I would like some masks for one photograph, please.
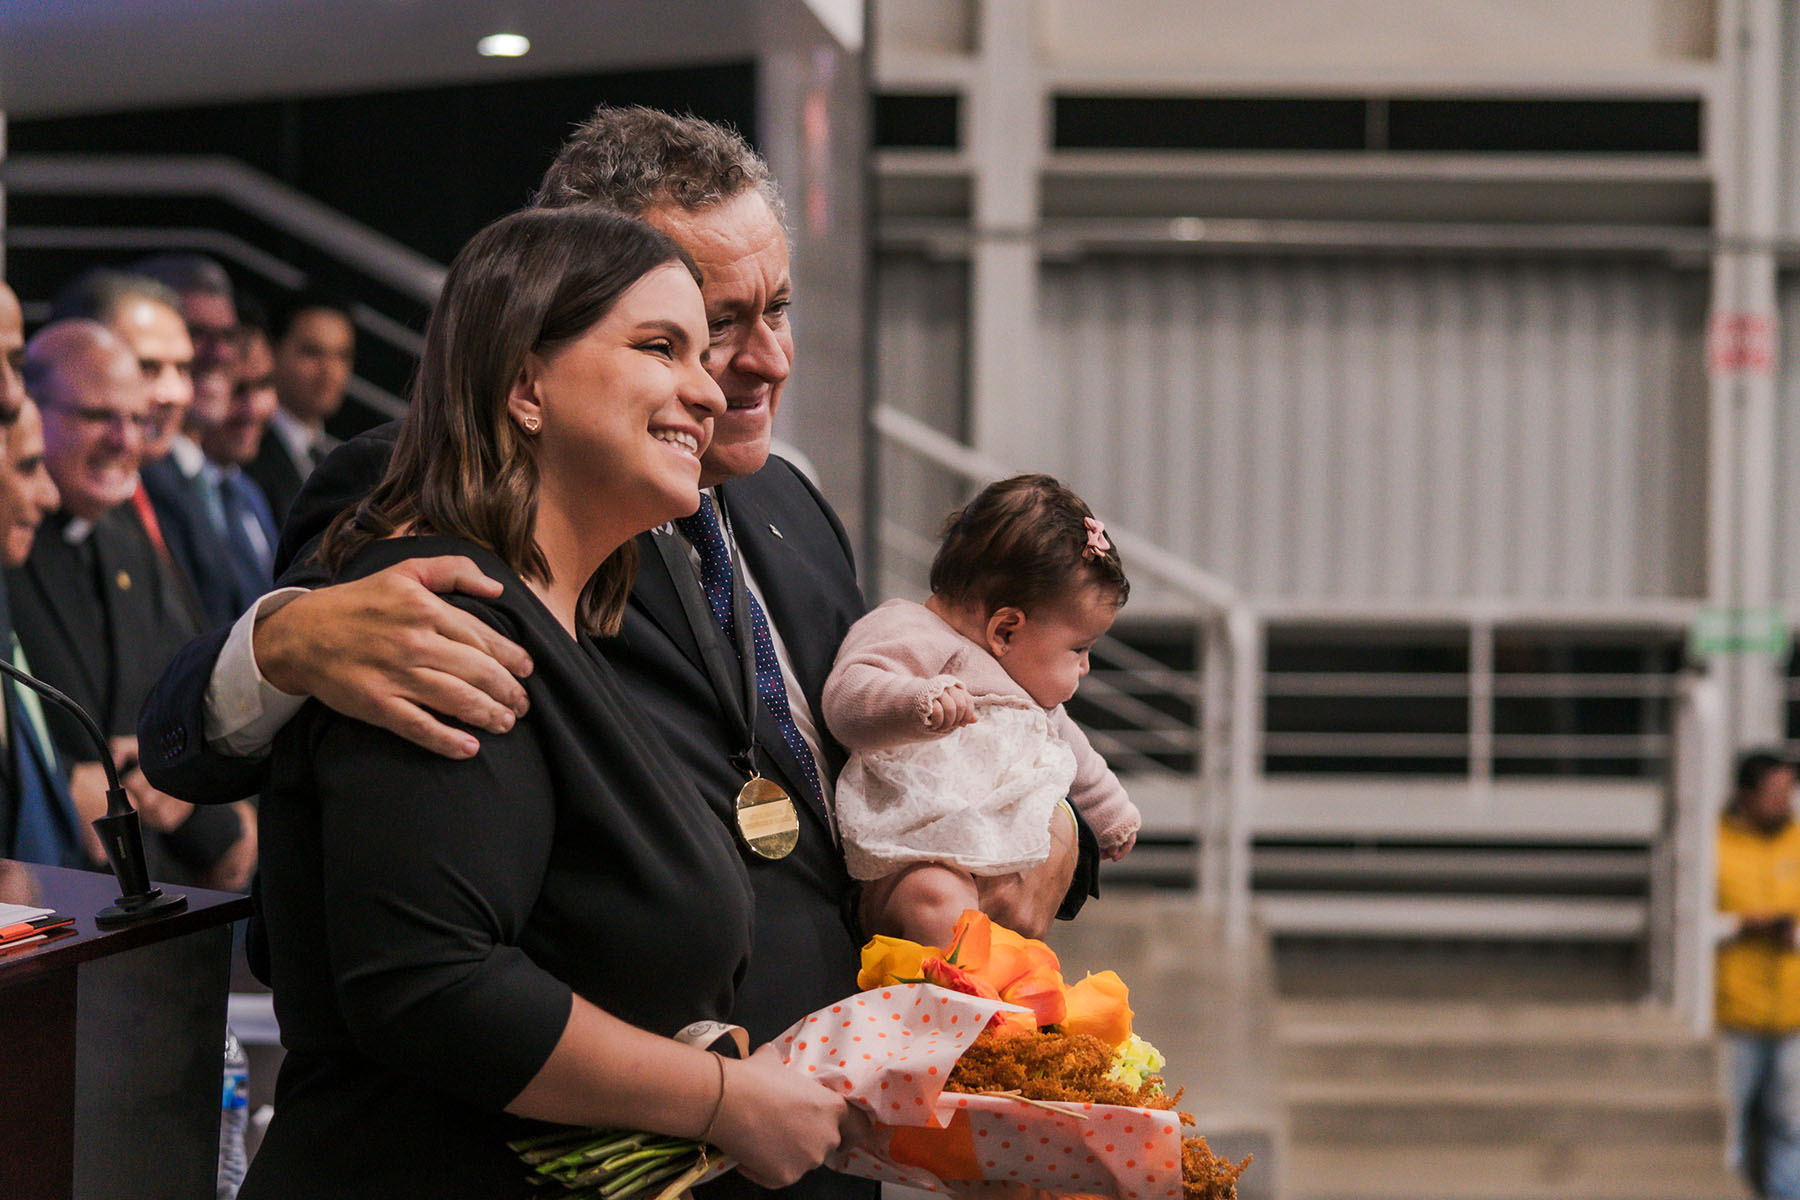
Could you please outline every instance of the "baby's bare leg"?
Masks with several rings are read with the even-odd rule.
[[[955,922],[964,910],[978,907],[977,887],[972,876],[955,868],[935,863],[913,864],[892,875],[865,884],[862,901],[862,921],[867,932],[904,938],[921,944],[942,947],[947,945]]]

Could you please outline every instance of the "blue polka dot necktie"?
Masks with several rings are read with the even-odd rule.
[[[768,622],[755,596],[746,589],[754,649],[755,678],[758,695],[774,720],[783,740],[798,760],[805,783],[815,798],[823,795],[813,755],[793,719],[784,680],[774,648]],[[693,516],[676,519],[675,525],[694,547],[700,558],[700,578],[712,614],[732,645],[741,654],[736,631],[730,558],[723,532],[711,498],[703,494],[699,510]]]

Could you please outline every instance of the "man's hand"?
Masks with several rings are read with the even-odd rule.
[[[186,822],[194,810],[193,805],[152,787],[141,771],[133,765],[129,773],[121,774],[121,782],[144,827],[163,833],[172,832]]]
[[[1794,946],[1795,917],[1791,914],[1769,913],[1744,916],[1740,922],[1739,936],[1748,939],[1764,940],[1783,946]]]
[[[113,761],[123,788],[144,827],[166,833],[177,829],[192,815],[193,805],[152,787],[138,766],[138,740],[132,736],[114,736],[110,741]]]
[[[104,865],[107,859],[97,832],[92,825],[92,821],[107,814],[107,781],[104,765],[96,760],[73,764],[70,769],[69,790],[79,818],[78,835],[84,852],[92,864]]]
[[[1073,878],[1078,856],[1078,837],[1073,817],[1059,803],[1052,812],[1050,854],[1044,863],[1015,874],[977,879],[982,910],[996,922],[1030,938],[1042,938],[1050,928]]]
[[[338,712],[388,730],[446,758],[471,758],[480,748],[475,737],[438,719],[439,714],[493,733],[505,733],[529,707],[519,679],[533,670],[529,655],[478,618],[445,602],[437,593],[457,592],[484,598],[498,597],[502,587],[462,556],[404,561],[360,580],[322,588],[295,599],[256,623],[253,647],[258,667],[271,685],[292,695],[311,695]]]
[[[247,892],[258,861],[257,813],[254,806],[245,800],[229,806],[239,817],[241,836],[204,872],[201,885],[216,890],[239,892]]]
[[[138,767],[137,739],[129,736],[116,736],[108,740],[111,756],[121,784],[144,827],[161,832],[170,832],[184,823],[193,812],[194,806],[151,787]],[[79,834],[84,852],[95,865],[104,865],[108,860],[92,821],[107,815],[108,780],[104,765],[96,760],[74,764],[70,770],[69,790],[79,819]]]

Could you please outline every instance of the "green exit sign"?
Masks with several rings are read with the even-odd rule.
[[[1786,656],[1791,644],[1791,630],[1782,612],[1774,609],[1712,609],[1701,612],[1689,633],[1689,649],[1692,657],[1703,659],[1728,654],[1764,655],[1772,657]]]

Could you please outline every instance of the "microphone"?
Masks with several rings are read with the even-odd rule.
[[[122,892],[115,902],[95,914],[96,924],[103,928],[111,928],[181,911],[188,904],[184,895],[164,892],[150,883],[138,815],[122,787],[107,739],[91,716],[81,706],[58,689],[20,670],[0,655],[0,673],[20,683],[74,715],[95,744],[108,781],[107,814],[92,821]]]

